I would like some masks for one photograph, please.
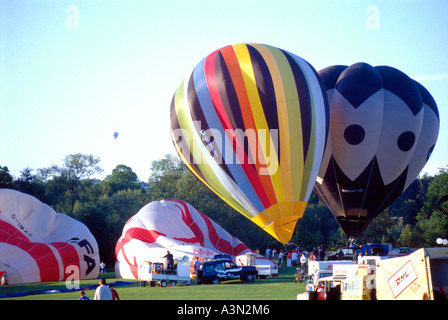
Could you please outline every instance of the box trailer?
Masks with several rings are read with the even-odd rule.
[[[258,276],[263,279],[269,277],[278,277],[278,267],[276,263],[263,257],[263,256],[252,253],[246,253],[236,257],[236,263],[241,266],[255,266],[258,271]]]
[[[376,268],[376,296],[378,300],[390,300],[401,299],[405,300],[448,299],[448,248],[444,247],[438,247],[436,248],[422,248],[409,255],[405,256],[378,261]]]

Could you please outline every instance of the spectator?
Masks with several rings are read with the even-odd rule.
[[[106,271],[106,264],[102,261],[101,260],[100,267],[100,273],[105,273]]]
[[[267,248],[265,252],[265,256],[267,260],[268,259],[269,261],[270,257],[271,249],[269,248]]]
[[[320,261],[324,261],[325,259],[325,251],[323,245],[324,244],[321,244],[318,249],[318,253],[317,260]]]
[[[79,296],[78,300],[91,300],[86,296],[84,291],[80,291],[79,293],[80,297]]]
[[[287,257],[287,265],[288,267],[292,267],[292,252],[288,252]]]
[[[284,254],[282,248],[279,253],[278,260],[278,265],[279,267],[282,266],[283,262],[283,258]]]
[[[307,259],[304,253],[302,253],[300,257],[301,270],[302,269],[305,273],[306,263]]]
[[[110,289],[106,284],[106,280],[104,279],[100,279],[100,286],[98,287],[97,288],[95,292],[94,300],[112,300],[112,293]]]
[[[297,249],[294,249],[291,255],[292,263],[293,266],[296,266],[298,263],[298,254]]]
[[[110,288],[112,295],[112,300],[120,300],[119,296],[116,290],[109,285],[107,286]]]
[[[362,252],[359,252],[357,260],[357,263],[360,264],[362,263]]]

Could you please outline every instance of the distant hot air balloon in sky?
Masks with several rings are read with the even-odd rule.
[[[351,66],[332,66],[318,72],[327,87],[330,110],[330,130],[324,157],[315,188],[316,192],[336,218],[343,230],[349,238],[356,239],[376,216],[396,199],[416,178],[432,153],[437,139],[439,128],[439,116],[436,103],[428,91],[421,85],[397,69],[386,66],[373,67],[365,63],[357,63]]]
[[[313,67],[300,57],[278,48],[260,44],[236,44],[224,47],[210,54],[198,64],[176,91],[171,104],[171,134],[175,147],[186,166],[206,185],[234,208],[284,244],[290,240],[297,221],[303,214],[317,175],[323,154],[327,134],[328,104],[324,86]]]
[[[118,139],[116,138],[120,135],[119,134],[118,132],[114,132],[113,135],[114,139]]]

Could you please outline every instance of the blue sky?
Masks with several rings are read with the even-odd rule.
[[[111,173],[117,164],[125,164],[136,172],[140,180],[148,181],[150,163],[175,151],[170,138],[169,112],[171,99],[178,86],[192,68],[209,53],[228,44],[247,42],[259,42],[279,47],[299,55],[319,70],[334,64],[350,65],[361,61],[374,65],[389,65],[401,70],[424,85],[431,93],[438,104],[441,121],[441,128],[434,153],[422,173],[436,174],[439,168],[448,166],[448,18],[448,0],[413,1],[369,0],[246,1],[220,0],[197,1],[127,0],[34,0],[0,0],[0,82],[0,166],[7,166],[16,177],[26,166],[34,169],[60,165],[66,155],[76,153],[93,154],[101,159],[100,165],[104,170],[102,177]],[[119,132],[118,139],[112,138],[115,131]]]

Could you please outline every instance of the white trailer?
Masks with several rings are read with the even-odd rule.
[[[255,266],[257,269],[259,278],[278,277],[278,267],[276,263],[267,259],[261,255],[257,255],[254,253],[245,253],[247,254],[240,255],[236,257],[236,263],[241,266]]]
[[[176,258],[175,268],[173,272],[166,268],[166,263],[162,261],[144,261],[140,266],[138,273],[139,280],[144,282],[148,282],[151,286],[160,285],[161,287],[165,287],[169,284],[172,288],[178,284],[190,284],[190,265],[188,256],[185,256],[181,258]]]
[[[393,258],[379,261],[376,267],[376,295],[378,300],[396,300],[400,299],[411,300],[421,300],[448,299],[448,248],[444,247],[438,247],[436,248],[422,248],[407,256]]]

